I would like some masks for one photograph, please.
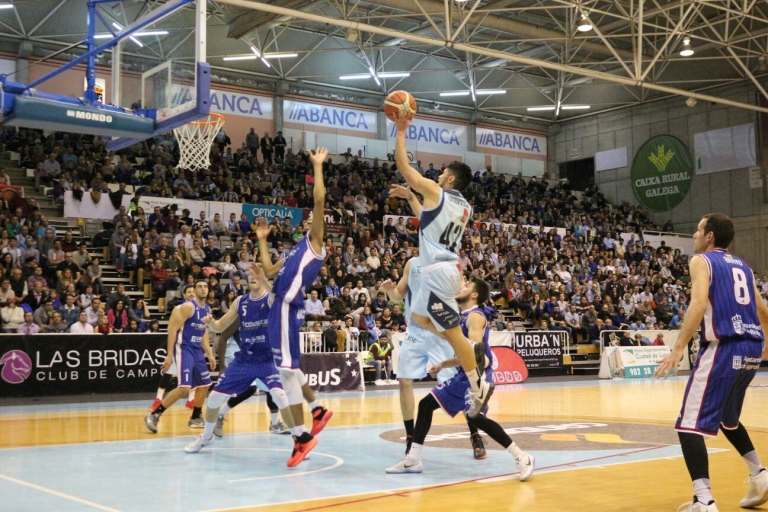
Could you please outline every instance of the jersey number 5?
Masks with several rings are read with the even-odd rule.
[[[462,230],[462,226],[458,224],[452,222],[447,225],[445,229],[440,236],[439,243],[445,246],[450,250],[455,252],[459,237]]]
[[[734,293],[736,302],[741,305],[748,305],[751,301],[748,286],[748,282],[744,271],[738,268],[732,268],[732,272],[734,281]]]

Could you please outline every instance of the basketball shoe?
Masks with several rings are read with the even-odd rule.
[[[418,458],[408,455],[398,463],[386,469],[386,473],[391,474],[418,473],[423,472],[423,466],[421,458]]]
[[[191,428],[204,428],[204,422],[202,418],[190,418],[188,422],[188,427]]]
[[[478,460],[486,458],[486,451],[484,446],[484,442],[481,435],[477,433],[472,434],[470,439],[474,454],[474,458]]]
[[[705,505],[695,500],[695,497],[693,502],[686,502],[679,507],[677,512],[719,512],[715,502],[713,502],[709,505]]]
[[[486,381],[483,374],[479,374],[481,375],[477,393],[470,390],[470,397],[472,402],[467,414],[470,418],[474,418],[484,409],[491,397],[495,389],[495,385]]]
[[[287,467],[292,468],[296,466],[307,457],[309,453],[317,444],[317,439],[305,431],[300,437],[294,436],[294,448],[292,454],[287,462]]]
[[[288,428],[283,422],[278,420],[278,422],[274,424],[270,424],[269,432],[272,434],[288,434],[291,432]]]
[[[216,423],[214,427],[213,434],[213,435],[220,438],[223,437],[223,428],[224,416],[218,415]]]
[[[187,445],[183,450],[187,453],[197,453],[204,447],[213,444],[215,438],[211,437],[206,440],[202,434],[193,441]]]
[[[326,408],[321,406],[319,406],[312,410],[313,422],[312,428],[310,433],[313,437],[317,435],[324,429],[328,422],[333,416],[333,412]]]
[[[145,416],[144,421],[147,428],[153,433],[157,433],[157,424],[159,420],[159,416],[155,413],[150,413]]]
[[[519,481],[523,482],[529,479],[534,472],[535,460],[534,456],[524,453],[520,457],[516,457],[515,460],[517,468],[520,473]]]
[[[751,508],[756,507],[765,503],[768,501],[768,473],[765,469],[753,477],[749,477],[745,482],[749,482],[750,486],[746,496],[741,500],[740,505],[743,508]]]

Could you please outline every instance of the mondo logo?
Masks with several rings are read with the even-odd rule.
[[[19,350],[11,350],[0,357],[0,365],[2,368],[0,375],[5,382],[12,384],[21,384],[28,378],[32,370],[32,362],[28,355],[24,352]]]

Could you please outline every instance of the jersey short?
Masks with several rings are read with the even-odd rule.
[[[444,261],[421,267],[421,287],[415,291],[411,304],[413,312],[420,315],[430,317],[438,331],[442,332],[460,325],[460,311],[455,297],[460,292],[462,285],[462,269],[456,261]]]
[[[241,349],[234,338],[230,338],[227,342],[224,361],[227,368],[230,366],[235,358],[235,354]],[[251,383],[249,386],[256,386],[257,389],[264,392],[269,392],[270,388],[263,380],[256,378]]]
[[[426,330],[412,324],[407,329],[405,338],[401,341],[397,370],[398,379],[421,379],[427,376],[427,364],[435,365],[454,357],[454,351],[448,342]],[[445,368],[438,373],[437,380],[441,383],[453,377],[458,371],[454,368]]]
[[[431,393],[435,398],[443,411],[451,417],[455,417],[458,413],[468,411],[472,405],[472,399],[470,395],[471,387],[468,379],[466,375],[463,371],[459,371],[456,375],[441,383],[431,390]],[[488,406],[481,412],[486,413]]]
[[[228,395],[238,395],[245,392],[255,381],[258,388],[266,391],[276,388],[282,389],[282,385],[280,379],[277,369],[273,361],[262,362],[258,363],[246,363],[234,360],[225,370],[221,375],[214,389],[217,392]],[[258,383],[262,383],[261,387]]]
[[[203,349],[198,345],[190,345],[176,344],[174,355],[174,362],[177,367],[178,387],[188,387],[192,389],[199,387],[209,386],[211,381],[208,364]]]
[[[721,340],[709,342],[702,342],[697,360],[689,377],[680,414],[675,425],[676,431],[697,433],[707,437],[716,436],[721,425],[727,429],[735,429],[738,425],[746,392],[761,363],[762,343],[754,340]]]

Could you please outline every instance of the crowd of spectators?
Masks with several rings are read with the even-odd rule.
[[[685,316],[690,287],[686,255],[662,245],[654,249],[643,240],[644,229],[672,231],[672,225],[658,226],[640,206],[610,205],[595,185],[575,193],[567,182],[496,174],[489,168],[477,171],[467,196],[476,209],[460,246],[461,268],[490,282],[497,302],[542,329],[567,330],[575,342],[597,341],[601,330],[676,328]],[[294,154],[280,134],[274,138],[249,133],[241,147],[233,149],[228,136],[222,131],[211,149],[211,166],[198,173],[176,167],[179,147],[172,136],[156,137],[115,154],[106,152],[104,139],[82,135],[6,129],[1,133],[7,149],[20,152],[22,164],[36,168],[36,181],[62,190],[107,192],[108,183],[120,183],[117,195],[132,194],[132,202],[112,219],[107,244],[119,272],[150,280],[155,299],[201,277],[210,280],[209,304],[216,316],[226,312],[236,296],[247,293],[247,263],[257,260],[256,225],[244,215],[207,219],[205,213],[156,208],[147,213],[139,205],[142,195],[311,207],[314,176],[304,149]],[[388,195],[389,184],[400,180],[392,160],[365,159],[349,150],[323,164],[327,185],[326,207],[347,232],[340,237],[327,235],[328,259],[308,291],[306,311],[310,331],[314,321],[334,321],[334,330],[353,329],[373,342],[385,331],[404,331],[403,304],[390,301],[381,285],[388,279],[398,281],[408,259],[418,253],[418,229],[407,218],[412,213],[406,201]],[[125,295],[104,297],[99,260],[51,229],[32,205],[31,211],[4,212],[1,221],[7,225],[0,240],[3,257],[0,264],[19,304],[32,302],[32,321],[44,329],[72,328],[98,295],[107,300],[106,321],[88,315],[85,322],[98,329],[103,322],[115,330],[148,329],[147,320]],[[293,243],[302,236],[304,227],[275,217],[270,224],[270,251],[274,260],[287,257]],[[3,324],[22,328],[25,320],[2,310]],[[437,179],[440,167],[413,165],[426,176]],[[223,248],[217,239],[231,239],[231,245]]]

